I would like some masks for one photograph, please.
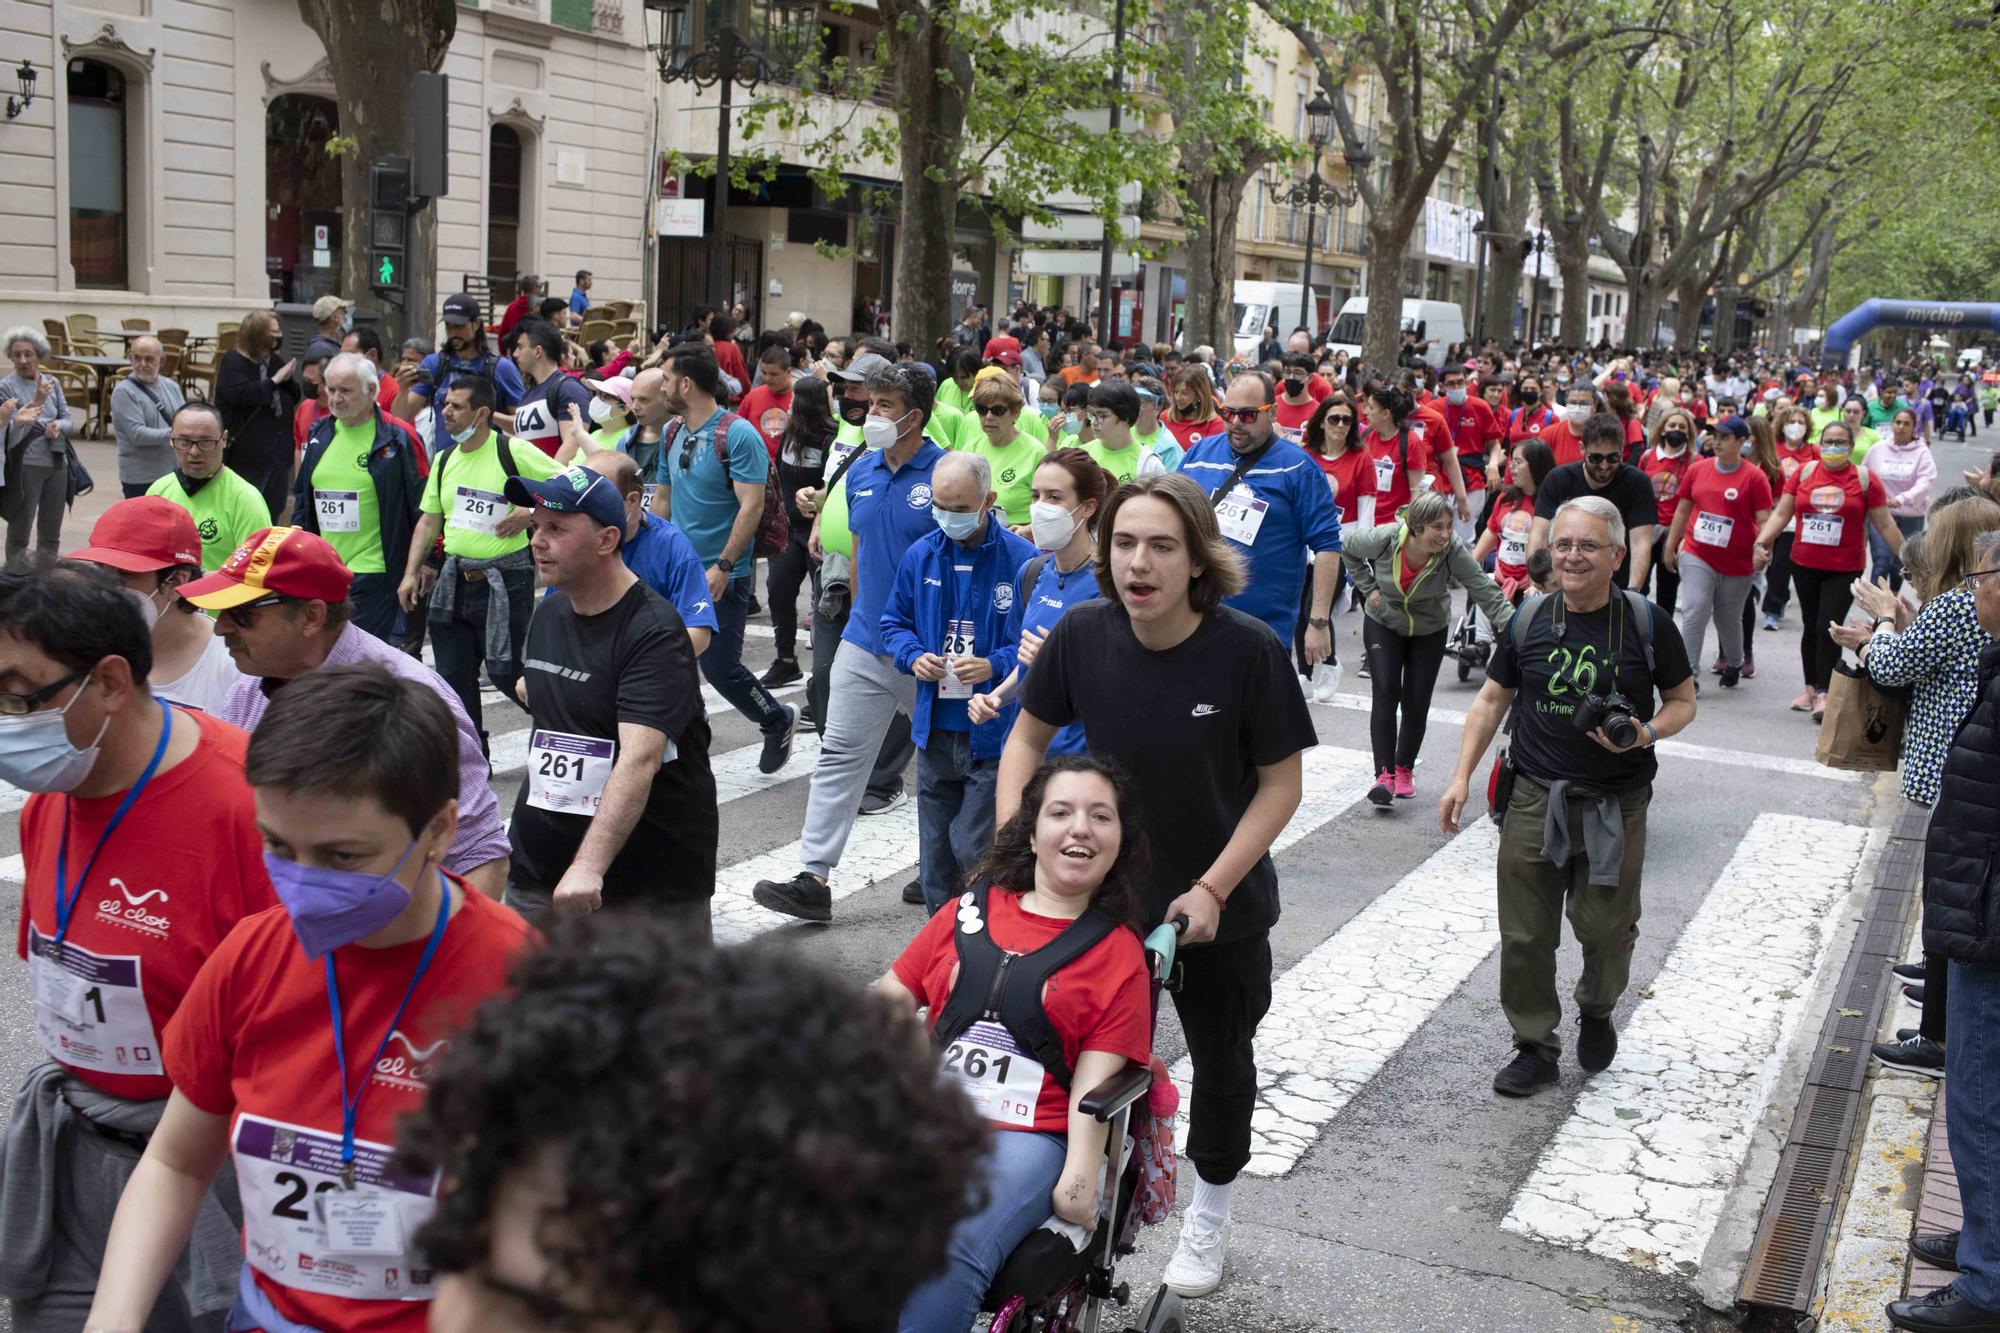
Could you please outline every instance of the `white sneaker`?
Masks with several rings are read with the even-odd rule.
[[[1177,1248],[1162,1274],[1162,1284],[1183,1298],[1197,1298],[1209,1295],[1220,1285],[1231,1224],[1226,1220],[1214,1228],[1206,1227],[1190,1215],[1184,1223]]]

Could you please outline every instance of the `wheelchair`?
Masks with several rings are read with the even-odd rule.
[[[1475,600],[1468,595],[1465,611],[1456,624],[1445,646],[1445,654],[1457,661],[1457,679],[1463,683],[1469,680],[1473,671],[1484,668],[1493,651],[1493,640],[1481,634],[1479,626],[1479,613]]]
[[[1971,403],[1965,400],[1955,399],[1950,404],[1946,421],[1939,434],[1948,432],[1954,434],[1959,442],[1964,442],[1967,437],[1968,427],[1974,426]]]
[[[1181,1298],[1161,1285],[1130,1318],[1123,1314],[1135,1297],[1128,1284],[1117,1281],[1116,1264],[1133,1251],[1142,1225],[1143,1166],[1134,1136],[1151,1118],[1152,1067],[1131,1065],[1089,1092],[1078,1108],[1108,1126],[1106,1183],[1097,1228],[1079,1252],[1066,1237],[1045,1227],[1034,1232],[1015,1249],[992,1282],[981,1307],[994,1315],[986,1333],[1180,1333],[1186,1328]],[[1178,990],[1175,956],[1179,932],[1187,927],[1185,917],[1155,929],[1144,942],[1151,976],[1152,1015],[1156,1026],[1163,990]]]

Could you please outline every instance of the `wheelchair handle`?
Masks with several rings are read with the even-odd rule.
[[[1177,937],[1184,935],[1191,925],[1190,919],[1183,913],[1174,917],[1169,924],[1173,927]]]

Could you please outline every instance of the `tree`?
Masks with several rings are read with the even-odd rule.
[[[387,156],[409,154],[409,76],[439,70],[456,32],[456,0],[379,0],[364,17],[336,0],[299,0],[301,18],[323,43],[335,87],[342,138],[348,142],[341,163],[344,226],[340,292],[356,301],[371,290],[369,237],[367,232],[369,167]],[[434,204],[411,217],[405,272],[405,307],[391,312],[384,324],[384,342],[391,346],[411,332],[428,330],[436,304],[436,216]]]

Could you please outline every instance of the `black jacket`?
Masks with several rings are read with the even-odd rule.
[[[1986,647],[1980,658],[1980,689],[1976,703],[1958,729],[1948,754],[1925,846],[1923,947],[1961,963],[2000,964],[2000,902],[1994,902],[1996,850],[2000,850],[2000,645]]]
[[[398,582],[402,578],[417,519],[424,483],[415,452],[402,429],[377,407],[375,437],[366,466],[376,491],[382,548],[388,577]],[[312,476],[333,439],[338,420],[330,416],[320,419],[308,438],[294,484],[293,522],[308,532],[320,534],[312,494]]]
[[[216,400],[229,440],[226,461],[244,471],[289,456],[293,448],[292,417],[302,397],[296,373],[282,382],[271,379],[286,363],[275,353],[269,354],[262,365],[234,347],[223,352],[218,364],[215,387]]]

